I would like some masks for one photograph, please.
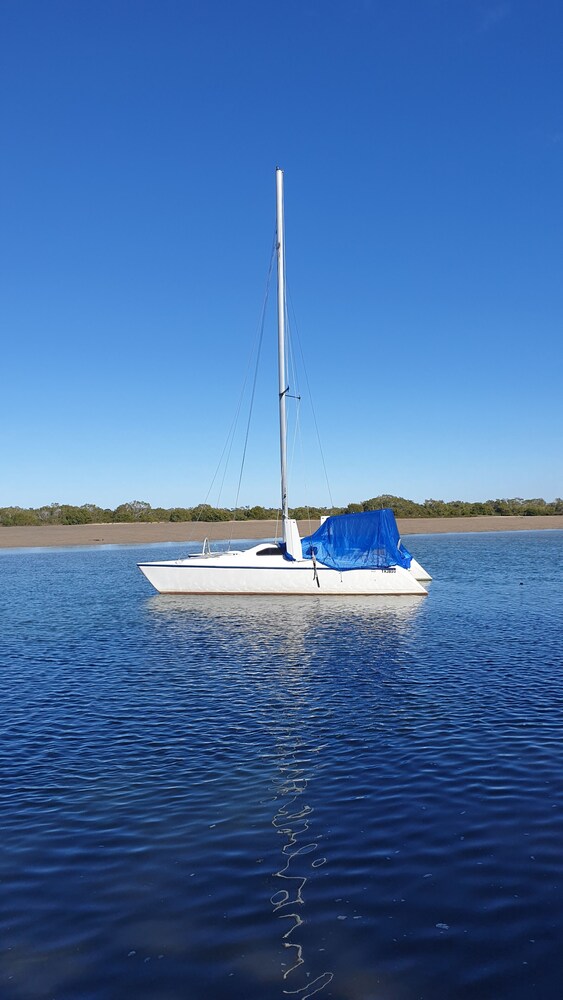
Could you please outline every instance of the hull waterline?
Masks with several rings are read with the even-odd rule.
[[[239,594],[256,595],[260,594],[311,595],[424,595],[428,592],[410,571],[398,566],[385,569],[371,569],[351,570],[342,572],[313,564],[310,560],[291,562],[281,557],[261,557],[258,548],[244,553],[240,552],[226,553],[210,558],[189,557],[185,559],[138,564],[140,570],[160,594]]]

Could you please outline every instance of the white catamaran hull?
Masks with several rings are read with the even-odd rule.
[[[284,559],[282,555],[260,555],[260,546],[244,552],[231,552],[210,556],[196,556],[183,559],[139,564],[139,568],[156,590],[164,594],[254,594],[335,595],[423,595],[428,592],[409,570],[397,566],[386,569],[369,569],[338,571],[319,565],[315,567],[311,559],[294,562]]]

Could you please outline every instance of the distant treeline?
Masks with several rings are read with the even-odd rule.
[[[121,504],[113,510],[90,504],[79,506],[55,503],[38,508],[0,507],[0,525],[5,526],[140,522],[212,521],[247,520],[274,520],[280,515],[277,509],[258,506],[240,508],[235,511],[228,508],[217,508],[204,504],[189,508],[154,508],[144,501],[134,501]],[[563,514],[563,499],[559,498],[550,503],[540,499],[501,499],[472,503],[459,500],[449,502],[430,499],[419,503],[400,497],[385,495],[339,508],[299,507],[290,509],[290,515],[297,519],[317,518],[326,514],[356,513],[390,507],[397,517],[446,517],[494,515],[523,515],[530,516]]]

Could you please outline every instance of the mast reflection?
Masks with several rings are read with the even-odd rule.
[[[333,731],[325,725],[334,703],[346,698],[346,685],[355,681],[369,683],[370,671],[364,669],[360,644],[367,639],[369,650],[377,649],[385,662],[392,664],[399,643],[411,640],[416,619],[425,611],[418,597],[371,597],[325,598],[156,595],[147,600],[147,610],[159,624],[167,643],[195,652],[203,650],[204,674],[216,699],[233,704],[260,729],[263,736],[257,747],[256,766],[273,768],[273,815],[271,821],[280,845],[279,863],[272,864],[271,913],[279,926],[282,950],[282,993],[305,1000],[327,990],[335,977],[319,947],[321,917],[314,919],[321,895],[319,877],[330,879],[330,865],[324,852],[325,834],[319,827],[320,810],[315,811],[314,789],[325,768],[329,769],[334,747],[323,741],[323,734]],[[194,659],[187,656],[186,669]]]
[[[332,971],[310,972],[303,942],[299,936],[299,930],[303,924],[302,912],[306,902],[306,885],[311,876],[311,871],[323,866],[327,860],[318,849],[322,834],[316,834],[315,839],[310,837],[310,824],[314,809],[305,799],[308,785],[307,765],[314,767],[312,757],[323,747],[306,748],[299,737],[294,740],[290,735],[285,739],[281,739],[277,746],[279,757],[279,777],[276,790],[277,810],[272,820],[273,826],[285,842],[282,847],[283,864],[273,877],[281,880],[281,888],[273,894],[270,901],[278,918],[291,923],[282,935],[283,947],[288,950],[288,961],[283,964],[284,993],[297,996],[304,1000],[324,990],[335,977]]]

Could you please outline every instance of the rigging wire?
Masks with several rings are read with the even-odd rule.
[[[249,409],[245,435],[243,451],[233,514],[233,527],[231,531],[231,542],[238,508],[240,492],[245,463],[255,396],[260,359],[264,333],[266,312],[274,260],[276,255],[277,237],[274,231],[274,236],[272,249],[260,321],[258,343]]]
[[[290,465],[292,469],[295,459],[295,453],[298,443],[301,466],[303,473],[304,490],[305,496],[303,505],[307,512],[306,517],[309,527],[309,534],[313,529],[311,513],[309,501],[309,483],[307,475],[308,466],[305,460],[305,450],[303,444],[302,426],[300,421],[301,415],[301,405],[302,399],[300,389],[298,384],[297,369],[295,354],[293,347],[292,333],[290,329],[289,316],[287,323],[288,337],[288,353],[292,374],[296,387],[296,393],[292,398],[296,399],[295,424]]]
[[[289,290],[288,292],[288,299],[293,316],[294,327],[306,384],[317,440],[320,455],[329,497],[331,510],[335,508],[324,454],[316,414],[314,406],[310,383],[297,324],[295,311]]]
[[[204,501],[206,505],[222,465],[224,456],[228,447],[228,452],[224,468],[223,475],[217,498],[216,506],[219,507],[220,500],[227,468],[243,399],[246,384],[250,367],[250,361],[243,385],[233,420],[229,430],[214,474]]]
[[[209,500],[213,487],[221,469],[223,467],[223,473],[217,499],[217,508],[220,501],[233,444],[251,368],[251,363],[257,348],[259,353],[263,334],[264,321],[275,252],[275,236],[274,236],[261,314],[254,343],[250,352],[244,379],[233,419],[230,427],[217,465],[205,498],[205,504]],[[223,466],[223,460],[227,451],[227,457]]]
[[[296,401],[293,435],[290,458],[289,461],[288,478],[290,478],[295,466],[295,455],[298,441],[300,448],[300,453],[303,466],[303,449],[300,418],[301,414],[301,396],[298,378],[298,373],[293,345],[291,325],[286,307],[286,333],[287,353],[288,381],[295,391],[288,395]],[[305,506],[307,510],[307,517],[310,523],[310,513],[308,504],[306,501]],[[305,481],[306,493],[307,495],[307,484]]]

